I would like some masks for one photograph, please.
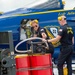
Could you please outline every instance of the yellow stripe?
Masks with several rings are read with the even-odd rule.
[[[48,11],[42,12],[37,12],[25,14],[17,14],[13,16],[25,16],[38,14],[43,14],[55,12],[67,11],[70,11],[68,10],[52,10]],[[72,10],[72,9],[71,8],[71,10]]]
[[[46,29],[47,33],[50,38],[51,36],[51,39],[55,37],[47,30],[47,27]]]
[[[20,55],[16,55],[15,58],[22,58],[28,56],[28,54],[18,54]]]
[[[17,14],[9,16],[6,16],[7,18],[11,17],[24,16],[35,15],[40,14],[44,14],[56,12],[66,11],[70,11],[68,10],[48,10],[50,11],[38,12],[31,13],[25,14]],[[70,10],[72,10],[71,8]],[[74,8],[73,10],[75,10]],[[4,16],[3,18],[5,18]]]

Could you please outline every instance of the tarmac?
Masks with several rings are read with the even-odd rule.
[[[57,69],[57,65],[53,64],[53,73],[54,73],[54,75],[58,75],[58,69]],[[75,64],[72,65],[72,70],[73,72],[72,75],[75,75]],[[66,68],[66,66],[64,68]],[[66,73],[66,72],[65,73]],[[66,74],[65,74],[66,75]]]

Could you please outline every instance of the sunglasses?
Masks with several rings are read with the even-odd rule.
[[[34,26],[33,27],[33,28],[37,28],[39,26],[36,25]]]

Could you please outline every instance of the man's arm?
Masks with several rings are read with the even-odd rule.
[[[61,36],[57,35],[57,37],[52,39],[46,40],[49,42],[55,42],[60,40],[61,38]]]
[[[47,36],[45,32],[44,32],[42,33],[41,34],[42,38],[45,39],[47,38]]]
[[[45,29],[44,28],[40,28],[40,34],[43,39],[46,39],[47,38],[47,34]]]
[[[74,46],[74,37],[72,37],[72,42]]]

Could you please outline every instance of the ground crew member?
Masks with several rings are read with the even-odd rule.
[[[64,16],[60,16],[59,18],[58,16],[58,21],[61,26],[58,32],[58,33],[57,37],[50,40],[51,39],[47,40],[43,39],[43,41],[53,42],[61,40],[60,41],[61,45],[60,52],[58,59],[58,65],[57,63],[58,69],[58,71],[59,75],[63,75],[63,65],[66,61],[68,71],[68,75],[72,75],[72,65],[71,67],[72,60],[72,56],[74,48],[73,46],[74,44],[74,34],[72,28],[67,24],[66,17]]]
[[[27,19],[23,19],[21,22],[21,28],[24,29],[26,37],[26,38],[30,38],[31,36],[31,31],[30,26],[27,26],[27,24],[29,20],[30,19],[25,20]]]
[[[45,29],[40,27],[38,21],[39,20],[32,20],[34,21],[30,21],[32,22],[30,23],[32,28],[31,29],[32,32],[34,37],[40,37],[45,39],[49,39],[48,35]],[[51,53],[53,56],[54,51],[54,47],[53,47],[52,43],[48,43],[49,47],[49,50],[46,50],[46,53]]]

